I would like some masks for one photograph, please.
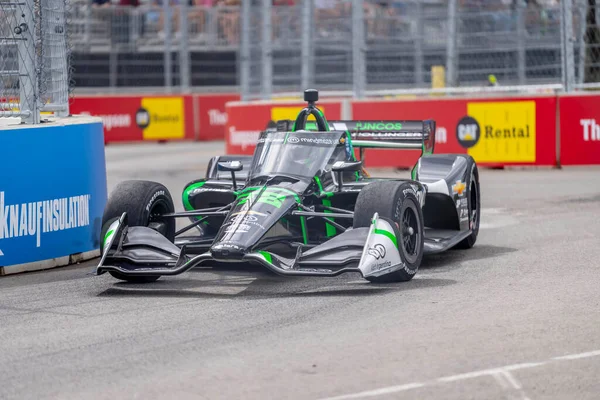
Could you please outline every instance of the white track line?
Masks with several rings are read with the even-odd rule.
[[[500,369],[486,369],[488,370],[475,371],[467,373],[449,376],[444,377],[436,379],[439,382],[446,383],[475,378],[483,376],[492,375],[500,371]]]
[[[505,369],[502,369],[496,373],[492,375],[496,380],[504,389],[509,399],[522,400],[530,400],[524,391],[521,384],[511,372]]]
[[[502,367],[503,370],[510,371],[529,368],[532,368],[540,366],[545,364],[549,361],[544,361],[546,362],[525,363],[515,364]]]
[[[497,376],[505,378],[505,379],[510,385],[513,389],[522,390],[522,386],[518,380],[512,375],[512,373],[506,370],[502,370],[502,371],[493,375]]]
[[[379,396],[392,393],[396,393],[400,392],[414,389],[424,387],[427,385],[423,383],[411,383],[404,385],[394,386],[362,392],[334,397],[330,397],[322,400],[342,400],[359,398],[372,397]]]
[[[424,382],[417,382],[400,385],[392,386],[371,390],[320,399],[321,400],[340,400],[375,397],[387,394],[396,393],[443,383],[453,382],[485,376],[492,376],[504,389],[517,395],[520,400],[529,400],[523,389],[522,385],[510,371],[539,367],[551,363],[600,356],[600,350],[590,351],[591,352],[580,353],[554,357],[542,362],[533,362],[513,364],[500,367],[447,376]]]
[[[591,357],[600,356],[600,350],[596,350],[598,351],[594,351],[583,353],[575,354],[562,356],[552,358],[555,360],[572,360],[586,358]]]

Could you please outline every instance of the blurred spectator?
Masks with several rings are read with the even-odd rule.
[[[302,12],[300,8],[295,6],[300,5],[296,0],[272,0],[273,9],[272,12],[272,34],[273,40],[285,45],[289,44],[291,40],[298,38],[302,30],[301,26],[302,22],[301,16]]]
[[[194,0],[194,7],[190,8],[188,12],[190,26],[189,26],[191,35],[196,36],[197,39],[205,39],[205,36],[208,30],[208,24],[210,16],[210,8],[217,4],[217,0]]]
[[[181,12],[179,7],[183,1],[187,2],[188,7],[194,6],[193,0],[169,0],[171,18],[172,35],[176,38],[180,37],[181,34],[180,29],[180,18]],[[165,35],[164,28],[164,21],[165,15],[161,8],[160,12],[159,23],[159,30],[158,34],[161,39],[164,39]],[[163,0],[156,0],[155,4],[162,8],[163,6]],[[126,1],[131,1],[129,0],[123,0]],[[139,0],[132,0],[137,1]]]
[[[111,5],[111,1],[109,0],[92,0],[92,7],[97,8],[105,8],[110,6]]]
[[[499,86],[499,84],[495,75],[493,74],[489,74],[488,77],[488,86],[493,87]]]
[[[335,0],[314,0],[314,7],[317,17],[327,19],[336,18],[340,17],[341,7],[343,7],[343,3]]]
[[[346,13],[348,9],[351,10],[351,3],[332,0],[314,0],[314,4],[315,20],[319,35],[322,37],[328,36],[332,33],[329,27],[334,25],[336,19],[339,19],[342,13]],[[347,16],[352,14],[343,14]],[[347,8],[348,4],[350,8]]]
[[[140,35],[143,30],[143,19],[135,13],[131,8],[138,7],[140,4],[139,0],[117,0],[116,3],[117,6],[112,13],[111,23],[112,37],[113,43],[120,44],[129,44],[131,41],[132,26],[139,29]]]
[[[239,44],[239,17],[241,2],[241,0],[217,0],[215,5],[219,7],[221,6],[226,8],[219,10],[219,25],[228,44]]]

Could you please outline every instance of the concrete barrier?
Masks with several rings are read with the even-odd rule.
[[[52,120],[36,126],[11,124],[4,120],[0,133],[0,275],[50,268],[88,259],[99,256],[101,220],[107,197],[107,191],[103,129],[102,122],[98,117],[74,117]]]

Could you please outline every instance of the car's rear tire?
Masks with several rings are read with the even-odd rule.
[[[470,167],[471,169],[470,180],[467,192],[470,228],[472,232],[468,237],[464,239],[455,246],[456,249],[469,249],[473,247],[476,242],[478,234],[480,222],[480,214],[481,210],[480,199],[480,188],[478,170],[474,162]]]
[[[161,215],[174,212],[174,204],[169,191],[164,185],[155,182],[138,180],[130,180],[119,183],[114,189],[110,195],[104,211],[102,222],[101,239],[103,240],[110,225],[116,220],[120,218],[123,212],[127,212],[127,220],[128,226],[144,226],[154,229],[173,242],[175,235],[175,218],[161,218]],[[144,276],[128,277],[116,272],[110,272],[112,277],[134,283],[146,283],[156,281],[160,276]]]
[[[375,181],[364,187],[357,198],[354,213],[353,228],[370,227],[375,211],[381,217],[385,217],[395,222],[399,232],[398,243],[398,250],[402,261],[406,264],[408,271],[404,268],[378,277],[366,277],[370,282],[379,283],[409,281],[414,277],[422,261],[424,241],[424,222],[422,210],[413,187],[409,183],[393,181]],[[407,233],[406,227],[412,228],[412,234]]]

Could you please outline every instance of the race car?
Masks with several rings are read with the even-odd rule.
[[[162,276],[177,275],[196,267],[218,268],[234,263],[262,267],[283,276],[336,276],[346,272],[359,273],[369,282],[395,282],[411,280],[417,272],[424,256],[455,248],[470,248],[476,243],[480,221],[480,186],[477,166],[472,156],[461,154],[433,154],[436,124],[434,120],[412,121],[328,121],[316,105],[318,92],[309,88],[303,95],[308,106],[301,110],[295,121],[277,121],[276,127],[261,132],[253,156],[227,155],[211,158],[204,178],[191,182],[182,191],[183,212],[175,212],[172,196],[163,184],[147,181],[126,181],[118,184],[109,197],[103,216],[101,258],[95,272],[99,275],[108,272],[117,279],[139,283],[153,282]],[[421,156],[412,170],[411,179],[372,178],[364,168],[365,148],[421,150]],[[186,227],[176,230],[176,218],[190,219]]]

